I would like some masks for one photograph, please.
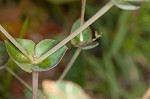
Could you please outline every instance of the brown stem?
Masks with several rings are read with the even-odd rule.
[[[80,22],[80,26],[82,26],[84,22],[85,9],[86,4],[86,0],[82,0],[81,15],[81,17],[79,18],[81,18]]]
[[[80,27],[83,25],[84,21],[85,8],[86,4],[86,0],[82,0],[81,15],[80,20]],[[84,38],[83,40],[83,35],[81,31],[80,36],[80,41],[83,42]]]
[[[34,71],[33,70],[32,77],[32,81],[33,79],[32,86],[32,99],[38,99],[38,72]]]

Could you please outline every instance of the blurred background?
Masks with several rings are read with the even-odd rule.
[[[141,9],[134,11],[124,11],[114,6],[113,8],[112,8],[100,18],[90,26],[93,32],[98,31],[99,33],[103,33],[101,38],[97,41],[100,43],[98,47],[90,50],[82,51],[71,69],[65,78],[65,80],[70,80],[80,85],[91,98],[92,99],[134,99],[141,98],[147,89],[150,83],[150,17],[150,3],[141,3]],[[80,17],[81,4],[81,0],[0,0],[0,22],[11,35],[16,38],[23,38],[30,39],[37,43],[42,40],[47,38],[59,40],[59,41],[63,40],[66,36],[70,34],[71,27],[74,22]],[[0,70],[0,99],[26,99],[24,92],[24,86],[14,78],[6,70]],[[46,79],[57,80],[65,68],[67,64],[71,58],[76,48],[69,43],[68,44],[69,49],[63,59],[58,66],[53,69],[49,71],[43,72],[39,74],[39,86],[41,86],[41,82]],[[89,19],[93,15],[110,0],[87,0],[86,7],[85,17],[85,21]],[[31,74],[27,73],[22,70],[11,60],[9,60],[8,65],[12,70],[24,80],[31,85],[32,79]],[[27,19],[28,21],[27,29],[25,34],[20,34],[23,24]],[[3,41],[7,38],[0,32],[0,40]]]

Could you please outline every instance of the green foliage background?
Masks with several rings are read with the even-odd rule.
[[[88,94],[94,99],[133,99],[142,97],[148,87],[149,83],[150,73],[150,34],[150,3],[141,3],[141,9],[134,11],[125,11],[120,9],[115,6],[106,13],[99,19],[90,26],[94,32],[95,30],[102,33],[102,37],[98,40],[100,45],[94,49],[86,51],[83,51],[69,72],[65,79],[67,80],[71,80],[81,85]],[[81,4],[80,0],[61,0],[57,0],[57,2],[53,2],[56,0],[45,0],[41,1],[35,0],[30,1],[26,0],[1,0],[0,5],[1,9],[0,14],[0,21],[3,26],[15,37],[17,37],[21,28],[16,28],[22,26],[24,20],[28,15],[29,21],[28,29],[25,38],[31,39],[36,42],[38,42],[42,39],[49,38],[60,40],[64,39],[70,32],[71,27],[74,21],[80,17],[80,8]],[[11,75],[1,69],[0,74],[0,99],[14,99],[15,95],[10,92],[13,79]],[[48,71],[50,75],[46,75],[46,78],[53,79],[57,80],[61,73],[72,56],[74,52],[75,48],[68,44],[69,50],[66,56],[57,68],[51,71]],[[85,21],[89,19],[93,15],[109,1],[107,0],[87,0],[86,10],[85,17]],[[20,69],[10,60],[8,65],[17,73],[23,77],[25,73]],[[13,11],[18,11],[11,8],[12,6],[20,10],[19,15],[15,17],[7,12],[9,7],[10,12]],[[0,33],[0,38],[2,41],[6,38]],[[5,12],[3,15],[3,10]],[[42,82],[42,76],[41,79]]]

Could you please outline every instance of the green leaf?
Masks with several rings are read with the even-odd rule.
[[[50,39],[43,40],[36,45],[33,41],[24,39],[16,39],[19,44],[27,51],[28,55],[26,56],[19,51],[12,43],[8,40],[5,41],[7,49],[8,52],[11,57],[14,61],[19,67],[27,72],[38,71],[45,71],[50,69],[57,65],[63,56],[65,52],[67,49],[67,47],[65,46],[62,47],[55,52],[47,58],[40,63],[37,63],[35,62],[37,58],[38,58],[44,54],[56,45],[58,42],[55,41]]]
[[[84,45],[79,45],[81,46],[77,45],[75,46],[81,49],[84,50],[92,49],[98,46],[100,44],[97,42],[91,42],[91,43]]]
[[[89,27],[84,30],[79,34],[71,40],[72,45],[74,45],[74,46],[79,48],[83,50],[86,50],[94,48],[100,44],[97,42],[92,42],[94,41],[101,36],[98,34],[97,35],[97,31],[95,37],[97,38],[92,39],[92,32],[90,28]],[[73,25],[71,30],[71,34],[72,33],[80,27],[80,19],[78,19]]]
[[[24,22],[20,33],[19,36],[19,38],[24,38],[26,33],[29,22],[29,18],[27,17]]]
[[[128,23],[129,25],[128,20],[130,16],[130,13],[127,11],[123,11],[120,16],[118,20],[118,24],[116,34],[113,42],[112,43],[111,51],[113,55],[117,54],[118,52],[124,44],[123,43],[125,42],[129,28],[128,25]]]
[[[4,66],[2,65],[6,64],[7,61],[9,57],[8,58],[8,53],[7,52],[4,44],[0,41],[0,66]]]
[[[77,45],[87,44],[90,43],[91,39],[92,41],[92,32],[90,28],[89,27],[84,30],[78,35],[71,40],[71,43],[76,46]],[[73,25],[71,30],[71,34],[72,33],[80,27],[80,19],[78,19]],[[79,38],[82,36],[83,37],[83,41]],[[81,34],[83,35],[80,35]]]
[[[55,82],[50,80],[46,80],[42,82],[42,85],[44,93],[48,96],[48,99],[89,99],[89,98],[84,92],[82,88],[76,84],[72,82],[67,81]]]
[[[136,10],[140,8],[139,6],[133,5],[128,2],[124,0],[112,0],[113,3],[118,7],[124,10]]]

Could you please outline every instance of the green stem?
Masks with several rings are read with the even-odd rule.
[[[0,31],[13,43],[24,55],[28,56],[26,51],[13,37],[0,25]]]
[[[63,72],[58,80],[58,81],[62,81],[70,69],[77,58],[81,51],[82,50],[78,48],[72,58],[69,62],[67,66]]]
[[[55,46],[50,50],[36,60],[36,63],[42,62],[43,60],[52,54],[57,50],[63,46],[76,36],[80,33],[95,21],[104,14],[114,5],[113,2],[109,1],[111,2],[109,2],[101,9],[94,15],[86,22],[78,29],[72,33],[67,37]]]
[[[33,70],[32,77],[32,81],[33,79],[32,86],[32,99],[39,99],[37,98],[38,96],[38,72],[34,71]]]
[[[8,67],[5,67],[6,70],[12,75],[19,81],[27,88],[32,91],[32,88],[23,80],[17,75]]]

